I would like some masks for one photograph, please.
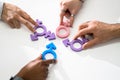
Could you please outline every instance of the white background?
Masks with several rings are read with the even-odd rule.
[[[49,75],[47,80],[120,80],[120,39],[113,40],[106,43],[95,46],[92,48],[79,52],[75,52],[70,49],[70,47],[65,47],[62,42],[63,39],[57,38],[56,40],[48,41],[50,40],[43,38],[45,37],[39,37],[39,41],[31,41],[30,36],[31,32],[23,25],[20,29],[11,29],[8,25],[3,22],[0,22],[0,74],[0,79],[3,80],[9,80],[10,77],[15,75],[22,67],[30,61],[34,59],[42,53],[46,48],[45,46],[51,42],[52,42],[56,45],[57,49],[56,51],[57,55],[58,62],[57,64],[50,67],[49,70],[50,70]],[[93,20],[98,20],[103,21],[109,23],[117,23],[120,15],[120,0],[86,0],[82,8],[79,12],[74,23],[73,28],[71,28],[71,33],[69,37],[67,37],[71,40],[76,33],[79,25],[84,22],[86,21]],[[47,27],[47,30],[52,30],[50,31],[55,32],[56,28],[59,24],[59,14],[60,10],[59,5],[59,0],[5,0],[18,6],[24,10],[35,20],[37,19],[42,20],[43,24]]]

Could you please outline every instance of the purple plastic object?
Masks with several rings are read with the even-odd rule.
[[[83,44],[89,41],[87,38],[82,38]]]
[[[39,29],[37,28],[42,28],[44,31],[41,33],[36,32],[37,36],[44,36],[46,34],[47,30],[45,26],[41,24],[39,26],[35,27],[35,30]]]
[[[32,41],[34,41],[38,40],[38,38],[36,34],[36,33],[30,35]]]
[[[81,39],[83,40],[77,39],[70,42],[69,39],[67,39],[63,40],[63,42],[66,47],[70,46],[70,48],[74,51],[78,52],[82,50],[82,45],[88,41],[88,39],[84,38]],[[79,48],[75,48],[74,45],[75,43],[79,43],[81,46]]]
[[[71,44],[69,41],[69,39],[64,39],[66,40],[63,40],[64,45],[67,47]]]
[[[30,35],[32,41],[34,41],[38,40],[38,36],[42,36],[46,34],[47,30],[46,28],[42,23],[42,21],[36,20],[36,21],[38,24],[38,26],[35,26],[34,29],[37,30],[38,28],[42,28],[44,31],[41,33],[35,32],[35,33]]]
[[[34,41],[38,40],[38,36],[42,36],[46,34],[46,27],[43,25],[38,25],[40,26],[36,26],[35,29],[35,30],[39,28],[42,28],[44,31],[41,33],[35,32],[35,33],[30,35],[30,36],[32,40],[33,41]]]
[[[38,23],[38,26],[35,26],[34,29],[37,30],[38,28],[42,28],[44,31],[40,33],[37,32],[37,31],[33,34],[30,35],[32,41],[34,41],[38,40],[38,37],[41,36],[45,36],[43,37],[50,39],[48,40],[52,40],[56,39],[55,34],[53,33],[50,32],[52,31],[48,31],[47,33],[46,25],[45,27],[42,23],[42,21],[39,21],[37,18],[36,22]]]
[[[44,37],[50,39],[48,40],[52,40],[56,39],[55,34],[53,33],[50,32],[52,31],[48,31],[47,33],[46,31],[46,35],[45,33]]]
[[[81,40],[77,39],[72,41],[70,46],[72,50],[76,51],[77,52],[81,51],[82,49],[83,42]],[[75,48],[74,45],[75,43],[79,43],[81,46],[79,48]]]
[[[41,22],[43,21],[39,21],[37,18],[36,21],[38,24],[38,25],[43,23]]]

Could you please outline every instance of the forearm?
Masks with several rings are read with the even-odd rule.
[[[3,8],[3,5],[4,3],[0,0],[0,20],[1,18]]]

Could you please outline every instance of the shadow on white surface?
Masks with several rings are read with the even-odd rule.
[[[120,46],[120,38],[118,39],[112,40],[108,42],[102,44],[93,48],[93,49],[101,47],[105,48],[103,49],[105,50],[101,49],[98,49],[98,53],[100,51],[102,53],[99,53],[91,54],[90,56],[97,59],[106,61],[112,64],[114,64],[114,65],[119,67],[120,69],[120,64],[119,60],[120,56],[119,50]],[[109,47],[109,48],[108,49],[108,47]],[[114,47],[114,48],[113,49],[113,47]]]

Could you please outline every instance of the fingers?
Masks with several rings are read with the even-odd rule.
[[[84,28],[84,29],[78,31],[76,35],[75,34],[74,39],[78,39],[76,38],[83,36],[87,34],[92,33],[92,30],[88,28]]]
[[[44,60],[43,63],[46,64],[51,64],[56,63],[56,60],[54,59],[50,59],[48,60]]]
[[[88,28],[89,26],[88,22],[83,23],[82,25],[80,25],[77,33],[74,37],[73,39],[77,39],[78,37],[82,37],[91,32],[92,31]]]
[[[72,26],[74,21],[74,16],[71,16],[70,19],[70,26]]]
[[[82,49],[86,49],[95,45],[99,42],[97,38],[95,38],[89,41],[84,44],[83,43]]]
[[[19,21],[15,19],[14,21],[13,19],[13,23],[15,27],[16,28],[20,28],[21,25]]]
[[[88,22],[84,22],[86,23],[81,24],[78,29],[79,30],[89,27],[87,26],[89,25]]]
[[[67,8],[65,3],[61,2],[60,5],[61,9],[60,16],[60,24],[64,23],[63,22],[64,16],[66,16]]]
[[[9,22],[5,22],[12,28],[15,28],[13,24]]]
[[[68,3],[66,1],[64,2],[65,1],[61,2],[60,6],[61,6],[60,19],[60,24],[62,24],[64,17],[64,15],[67,19],[68,17],[69,23],[68,22],[69,26],[72,26],[74,21],[74,16],[72,16],[76,14],[76,10],[72,9],[71,10],[69,5],[68,7]]]
[[[64,14],[61,10],[60,17],[60,24],[64,23],[63,22]]]
[[[2,15],[2,19],[6,22],[13,28],[20,28],[21,24],[21,23],[25,25],[26,26],[28,26],[26,27],[32,31],[32,32],[36,32],[35,31],[32,26],[32,25],[37,26],[39,25],[25,12],[16,6],[14,5],[8,4],[4,6],[3,14]]]
[[[67,9],[63,8],[62,7],[60,14],[60,24],[64,23],[63,22],[64,17]]]
[[[60,24],[64,23],[63,22],[64,16],[68,18],[69,26],[72,26],[74,21],[74,16],[70,15],[72,14],[68,12],[65,12],[61,11],[60,18]]]
[[[8,17],[4,16],[4,20],[7,24],[8,22],[8,26],[9,24],[11,28],[20,28],[21,24],[20,23],[17,19],[14,18],[14,16],[10,16]]]
[[[65,16],[68,20],[69,19],[71,15],[69,11],[68,10],[65,12]]]
[[[4,19],[7,24],[8,22],[8,24],[11,28],[15,28],[15,27],[11,18],[9,18],[5,19],[7,18]]]
[[[23,17],[23,18],[31,23],[36,26],[38,25],[27,13],[20,9],[17,9],[20,11],[18,11],[20,16]]]
[[[13,26],[11,27],[16,28],[20,28],[21,25],[19,21],[15,19],[10,19],[9,21]]]
[[[28,21],[21,17],[22,16],[16,15],[15,14],[15,18],[18,20],[23,24],[30,30],[33,32],[35,32],[35,31]]]

